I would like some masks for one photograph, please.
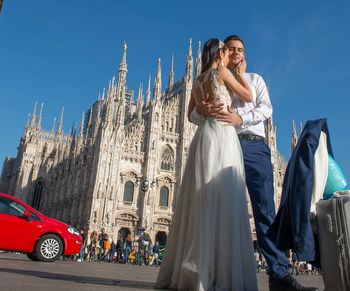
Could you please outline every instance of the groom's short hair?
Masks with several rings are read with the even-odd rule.
[[[226,44],[230,41],[232,40],[236,40],[240,41],[243,45],[245,48],[245,45],[242,39],[237,35],[231,35],[227,37],[226,37],[224,41],[225,45]]]

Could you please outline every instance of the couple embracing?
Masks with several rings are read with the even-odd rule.
[[[203,48],[201,73],[194,81],[188,109],[189,120],[199,126],[191,143],[173,220],[166,246],[165,254],[155,287],[182,290],[209,290],[224,291],[257,290],[256,265],[251,234],[247,204],[248,192],[252,205],[258,242],[268,265],[269,285],[271,291],[296,290],[312,291],[318,289],[302,287],[288,272],[288,261],[284,253],[278,250],[268,238],[266,234],[275,217],[273,178],[270,150],[264,140],[265,135],[263,122],[272,115],[272,108],[268,92],[264,80],[258,74],[245,72],[246,66],[243,41],[237,34],[226,38],[224,43],[217,39],[208,39]]]

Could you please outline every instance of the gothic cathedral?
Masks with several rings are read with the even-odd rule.
[[[145,95],[141,84],[139,88],[137,102],[134,101],[133,91],[127,89],[126,77],[128,69],[126,59],[127,47],[124,43],[122,60],[118,69],[118,77],[110,79],[108,88],[82,117],[79,131],[73,128],[69,134],[62,134],[63,110],[57,126],[48,131],[41,129],[42,105],[38,117],[36,107],[26,126],[18,148],[17,158],[7,158],[4,163],[0,186],[0,191],[14,195],[36,208],[44,214],[89,231],[104,229],[115,239],[120,235],[130,234],[134,236],[144,231],[148,232],[153,241],[165,241],[170,227],[189,146],[197,126],[187,121],[187,111],[193,80],[193,74],[198,75],[201,69],[201,58],[199,45],[195,66],[192,55],[192,44],[190,39],[184,76],[174,83],[174,59],[172,63],[166,90],[162,92],[161,62],[159,58],[152,94],[150,77]],[[276,206],[279,202],[285,168],[285,161],[278,151],[276,144],[276,130],[270,118],[266,125],[266,141],[271,148],[275,182]],[[252,230],[254,236],[254,224]]]

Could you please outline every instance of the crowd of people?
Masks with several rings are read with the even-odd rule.
[[[289,257],[289,262],[290,272],[293,276],[293,274],[298,275],[319,275],[321,274],[321,270],[315,267],[310,263],[305,261],[299,261],[297,257],[296,253],[293,252]]]
[[[158,241],[153,244],[150,237],[147,233],[143,233],[139,236],[133,239],[129,233],[124,237],[120,234],[117,240],[116,240],[107,234],[103,228],[101,232],[93,231],[88,238],[83,228],[81,228],[80,233],[83,239],[83,244],[79,255],[73,258],[79,262],[85,261],[96,262],[109,262],[140,265],[147,266],[156,266],[160,265],[164,249],[164,246],[160,246]]]
[[[143,233],[133,239],[130,234],[126,235],[124,238],[120,235],[117,241],[107,234],[103,228],[101,232],[93,231],[88,238],[83,228],[81,228],[80,233],[83,239],[83,243],[80,254],[69,259],[75,260],[78,262],[86,261],[93,262],[103,262],[129,264],[148,266],[160,266],[164,252],[164,245],[159,246],[159,242],[152,243],[151,239],[147,233]],[[286,255],[289,260],[288,266],[291,275],[320,275],[321,271],[310,264],[310,263],[302,261],[298,261],[296,254],[291,252]],[[264,272],[268,270],[268,266],[264,257],[259,249],[255,249],[254,253],[256,261],[256,272],[258,273],[262,271]]]
[[[289,261],[288,265],[290,274],[293,275],[321,275],[321,270],[315,267],[310,263],[305,261],[299,261],[295,252],[289,252],[286,254]],[[260,251],[255,249],[254,253],[256,260],[256,269],[257,273],[268,270],[268,266],[264,257]]]

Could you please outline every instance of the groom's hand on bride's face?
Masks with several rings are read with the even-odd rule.
[[[233,110],[228,106],[227,111],[228,112],[224,112],[222,110],[218,116],[217,115],[217,120],[220,121],[230,124],[234,126],[238,126],[242,125],[242,119],[240,115],[239,115]]]

